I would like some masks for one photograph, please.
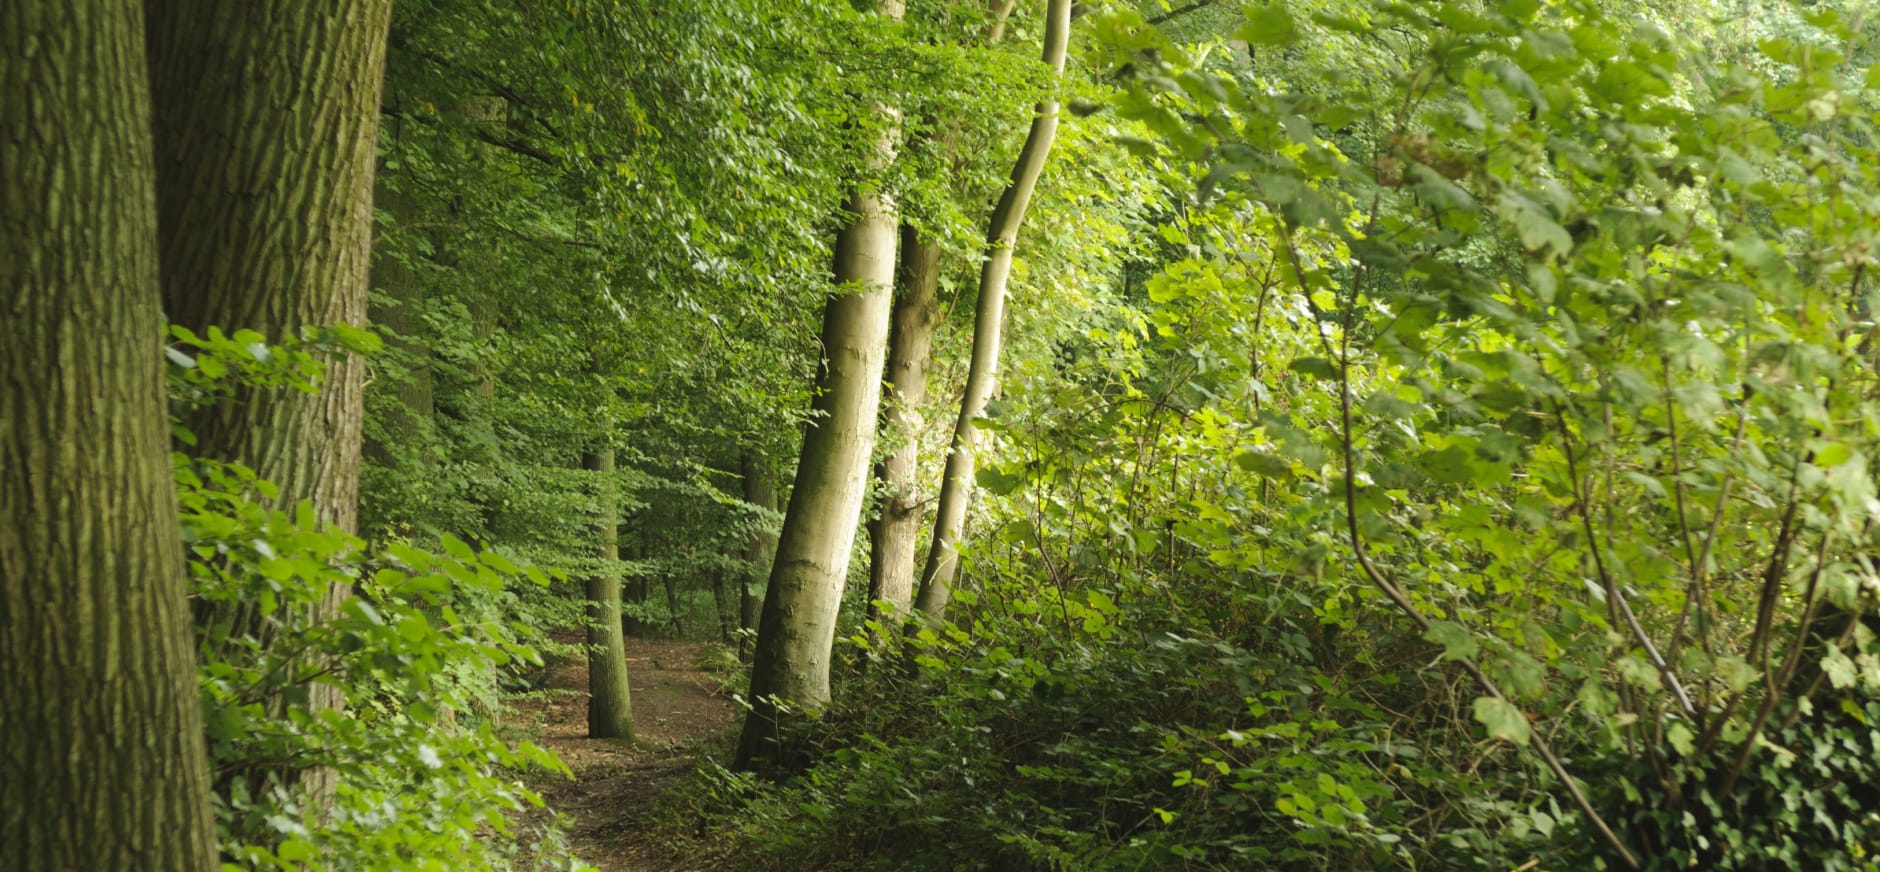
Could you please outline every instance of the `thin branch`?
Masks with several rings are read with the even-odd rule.
[[[1613,605],[1634,638],[1644,650],[1652,664],[1673,692],[1684,715],[1695,723],[1702,724],[1702,719],[1675,672],[1659,651],[1641,625],[1622,590],[1607,568],[1592,524],[1587,497],[1582,488],[1572,438],[1560,403],[1556,400],[1552,404],[1563,442],[1562,446],[1573,487],[1576,506],[1596,571]]]
[[[1194,0],[1183,7],[1177,7],[1146,19],[1146,23],[1152,26],[1158,26],[1181,16],[1208,8],[1217,4],[1220,0]]]

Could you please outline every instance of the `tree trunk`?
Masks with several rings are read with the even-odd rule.
[[[753,631],[757,628],[763,599],[763,584],[767,580],[775,554],[777,535],[774,529],[762,529],[754,534],[746,550],[746,562],[752,569],[741,577],[739,621],[741,630]],[[759,451],[747,448],[741,453],[740,466],[743,499],[748,503],[770,512],[777,510],[777,499],[767,458]],[[740,643],[740,659],[748,661],[753,648],[747,635]]]
[[[674,640],[684,638],[683,624],[682,605],[677,589],[676,573],[665,573],[663,580],[663,584],[666,595],[670,620],[670,631]]]
[[[649,582],[646,564],[650,562],[654,550],[648,520],[643,511],[640,521],[639,547],[636,556],[636,570],[626,585],[627,600],[637,608],[623,618],[623,627],[626,635],[636,638],[645,638],[651,635],[648,631],[648,624],[638,617],[646,602],[649,594]]]
[[[371,201],[382,69],[391,0],[219,0],[150,0],[146,33],[153,90],[162,268],[166,310],[172,322],[200,331],[210,326],[253,329],[272,339],[299,334],[304,328],[365,322],[370,255]],[[356,525],[363,364],[355,355],[335,355],[318,395],[288,390],[259,391],[202,411],[188,420],[202,456],[243,463],[279,487],[283,506],[309,498],[321,520],[351,532]]]
[[[616,489],[613,479],[615,456],[612,448],[584,454],[583,468],[595,473],[598,512],[595,523],[596,555],[603,565],[586,580],[587,635],[589,670],[589,735],[593,738],[634,738],[620,604],[622,587],[617,564],[619,558]]]
[[[917,483],[921,419],[919,408],[926,400],[933,336],[942,319],[937,295],[941,249],[938,243],[921,240],[913,227],[901,226],[899,286],[892,312],[887,368],[885,421],[892,447],[875,471],[881,494],[879,516],[871,524],[870,617],[900,620],[911,607],[914,589],[915,554],[920,532],[921,511]],[[889,602],[890,614],[882,615],[874,603]]]
[[[192,328],[252,329],[271,339],[298,335],[312,327],[365,322],[370,259],[371,201],[389,0],[148,0],[145,36],[153,101],[161,270],[166,311],[171,322]],[[197,455],[244,464],[279,487],[279,504],[287,508],[307,499],[322,522],[348,532],[356,531],[362,439],[363,362],[353,353],[332,354],[320,391],[252,390],[191,415],[186,424],[198,438]],[[271,624],[259,609],[221,608],[197,614],[199,628],[227,623],[232,637],[251,636],[270,645]],[[343,705],[338,688],[316,682],[308,706],[315,713]],[[308,794],[322,801],[333,790],[332,772],[314,770]],[[351,590],[335,584],[315,613],[333,614]],[[282,779],[296,782],[304,773],[285,770]]]
[[[779,698],[798,711],[816,710],[829,700],[829,679],[836,620],[869,476],[871,455],[876,432],[893,282],[897,218],[892,198],[873,185],[857,185],[844,207],[853,220],[837,234],[832,275],[838,284],[857,288],[833,297],[826,305],[822,338],[823,355],[813,407],[760,618],[749,701],[753,704],[742,734],[736,765],[745,769],[761,758],[774,758],[780,723]],[[877,142],[876,159],[883,168],[893,159],[897,135],[889,131]],[[877,13],[898,20],[904,12],[900,0],[878,0]],[[891,119],[897,114],[892,108],[876,105],[873,111]]]
[[[723,568],[711,570],[711,583],[715,609],[721,641],[729,643],[733,638],[734,620],[727,589],[727,572]]]
[[[377,383],[392,394],[394,403],[374,405],[382,414],[377,422],[377,438],[367,437],[364,453],[378,465],[418,476],[431,465],[429,454],[411,456],[411,450],[428,445],[436,408],[434,383],[424,331],[423,313],[427,300],[426,289],[417,272],[404,259],[417,257],[416,251],[394,255],[381,239],[371,254],[370,285],[384,300],[368,306],[371,324],[383,332],[388,350],[396,351],[405,371],[400,378],[381,378]],[[375,208],[390,216],[395,226],[414,220],[416,203],[409,194],[387,185],[381,172],[374,190]],[[416,468],[400,468],[407,463],[415,463]]]
[[[1002,341],[1004,299],[1018,232],[1055,139],[1059,109],[1055,99],[1040,102],[1008,184],[989,222],[987,250],[981,274],[970,367],[942,483],[934,528],[916,606],[930,621],[942,620],[958,568],[957,545],[974,484],[977,431],[974,421],[983,416],[987,402],[996,389],[998,360]],[[1042,60],[1060,74],[1065,64],[1072,0],[1048,0]]]
[[[0,741],[0,869],[193,871],[215,868],[215,844],[176,503],[168,452],[167,405],[159,355],[163,340],[146,70],[139,4],[128,0],[13,0],[0,19],[0,300],[0,496]]]

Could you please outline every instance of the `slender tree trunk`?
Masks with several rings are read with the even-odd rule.
[[[682,604],[677,589],[677,581],[674,573],[667,573],[662,581],[666,593],[672,638],[676,640],[684,637],[683,628]]]
[[[1040,102],[1010,179],[990,220],[986,256],[981,273],[970,368],[942,484],[934,528],[916,606],[929,620],[942,620],[958,569],[957,545],[972,493],[978,435],[976,425],[997,385],[997,370],[1002,338],[1004,300],[1018,233],[1053,144],[1058,120],[1058,105],[1054,99]],[[1069,32],[1071,0],[1048,0],[1042,60],[1060,74],[1065,64]]]
[[[773,529],[762,529],[754,533],[746,551],[746,563],[752,568],[740,578],[739,626],[741,630],[752,631],[757,628],[763,599],[763,586],[768,577],[775,555],[777,532]],[[747,448],[741,452],[740,463],[743,499],[748,503],[770,512],[777,510],[777,499],[767,458],[759,451]],[[747,637],[740,644],[740,659],[748,661],[752,647]]]
[[[130,0],[12,0],[0,14],[0,333],[0,516],[0,847],[0,869],[195,872],[216,866],[207,763],[197,694],[175,494],[169,461],[166,399],[159,355],[163,340],[147,79],[139,4]]]
[[[879,516],[870,524],[871,544],[870,589],[870,617],[900,619],[911,609],[914,590],[915,554],[921,527],[921,509],[917,485],[921,417],[919,409],[926,399],[933,337],[942,317],[937,295],[941,249],[937,242],[923,241],[913,227],[904,224],[900,231],[899,287],[892,310],[886,381],[885,421],[892,447],[875,471],[881,494]],[[875,602],[889,602],[890,614],[881,615]]]
[[[760,759],[776,757],[780,711],[774,700],[783,699],[796,711],[817,710],[829,700],[829,679],[836,620],[870,472],[870,458],[876,433],[893,283],[897,218],[892,197],[872,185],[859,185],[850,195],[844,209],[854,218],[837,235],[833,268],[834,281],[857,289],[837,295],[826,304],[822,336],[823,362],[819,370],[812,418],[807,430],[761,614],[749,698],[753,706],[742,734],[736,765],[745,769]],[[890,131],[877,144],[877,161],[884,168],[895,154],[897,134]],[[879,0],[876,12],[897,20],[904,14],[901,0]],[[876,113],[893,119],[896,110],[877,104]]]
[[[626,585],[627,601],[636,607],[633,613],[624,618],[623,625],[626,635],[636,638],[649,637],[648,623],[639,617],[649,596],[650,582],[645,566],[649,562],[654,551],[652,535],[649,530],[647,518],[642,514],[640,521],[639,547],[637,553],[638,568]]]
[[[734,616],[728,594],[727,585],[727,572],[723,569],[716,569],[711,572],[711,582],[713,598],[721,641],[728,642],[733,638]]]
[[[927,379],[931,366],[933,337],[943,317],[937,297],[941,248],[937,242],[922,240],[914,226],[903,224],[887,369],[886,422],[893,444],[874,472],[881,501],[878,516],[870,525],[871,547],[869,618],[901,619],[910,611],[914,597],[916,557],[921,531],[922,502],[918,498],[920,432],[924,424],[919,409],[927,397]],[[1001,41],[1017,0],[987,0],[988,23],[980,35],[988,47]],[[957,128],[936,142],[945,153],[957,148]],[[885,601],[891,605],[886,616],[876,604]]]
[[[583,468],[595,474],[598,511],[594,528],[597,543],[596,556],[603,564],[586,582],[589,677],[589,735],[593,738],[634,738],[629,685],[621,617],[621,583],[618,567],[617,493],[613,477],[616,456],[611,448],[584,454]]]

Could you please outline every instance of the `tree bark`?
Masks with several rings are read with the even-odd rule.
[[[899,288],[893,305],[887,364],[885,423],[893,446],[875,470],[881,496],[878,517],[871,523],[870,618],[902,619],[912,606],[916,555],[922,516],[917,484],[921,418],[919,408],[926,401],[933,337],[942,317],[937,295],[941,249],[937,242],[923,241],[912,226],[903,225],[900,232]],[[889,602],[889,614],[881,614],[876,602]]]
[[[615,456],[612,448],[584,454],[583,467],[595,474],[598,510],[595,523],[596,555],[603,566],[586,580],[589,676],[589,735],[593,738],[634,739],[634,733],[621,613],[621,583],[617,563],[619,556],[616,493],[614,480]]]
[[[163,343],[147,79],[139,4],[131,0],[16,0],[0,10],[0,301],[0,537],[0,862],[0,869],[181,871],[215,868],[215,844],[174,487],[168,453],[167,404],[159,354]]]
[[[897,218],[893,198],[872,184],[860,184],[851,193],[844,208],[853,218],[837,235],[833,264],[834,282],[856,289],[833,297],[826,305],[822,338],[823,355],[812,410],[760,618],[749,699],[751,703],[735,764],[746,769],[760,759],[776,758],[781,712],[775,700],[785,700],[794,711],[814,711],[829,701],[829,679],[836,620],[871,469],[870,460],[876,433],[893,282]],[[892,129],[875,144],[879,169],[892,161],[899,135]],[[898,20],[904,12],[901,0],[878,0],[876,13]],[[887,119],[898,117],[894,108],[876,104],[873,111]]]
[[[253,329],[272,339],[298,335],[304,328],[365,322],[370,256],[371,204],[382,68],[391,0],[149,0],[146,33],[153,93],[162,271],[166,310],[171,322],[193,328]],[[259,391],[201,411],[188,421],[202,456],[243,463],[279,487],[283,506],[310,498],[319,519],[348,531],[356,528],[364,365],[352,354],[332,358],[321,392]]]
[[[171,322],[192,328],[252,329],[271,339],[298,336],[310,327],[364,324],[369,284],[372,186],[390,0],[148,0],[145,38],[153,100],[160,261],[165,309]],[[308,500],[320,522],[348,532],[356,531],[363,416],[363,362],[353,353],[332,354],[319,392],[244,389],[234,399],[197,411],[185,423],[198,439],[195,454],[241,464],[278,486],[282,508]],[[249,636],[271,645],[271,624],[259,608],[198,609],[198,628],[228,625],[231,637]],[[288,784],[306,779],[307,796],[324,803],[335,785],[331,770],[279,771]],[[307,706],[314,712],[339,708],[344,701],[334,685],[315,683]],[[330,616],[351,591],[336,584],[313,611]]]
[[[1001,347],[1005,295],[1018,233],[1055,139],[1059,108],[1056,100],[1041,100],[1008,184],[989,222],[987,250],[981,273],[969,372],[944,474],[933,532],[916,606],[930,621],[942,620],[958,570],[958,542],[974,484],[978,432],[974,422],[984,414],[986,405],[997,386],[997,367]],[[1069,33],[1071,0],[1048,0],[1042,60],[1057,73],[1064,70]]]
[[[740,578],[740,602],[739,613],[740,629],[751,632],[757,629],[764,595],[762,585],[766,581],[775,556],[777,533],[774,529],[761,529],[753,534],[745,555],[750,572]],[[777,510],[777,499],[768,461],[760,451],[747,448],[741,452],[740,461],[742,496],[747,503],[770,512]],[[740,660],[749,660],[753,647],[747,638],[740,643]]]

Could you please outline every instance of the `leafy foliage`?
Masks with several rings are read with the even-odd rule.
[[[914,679],[866,677],[852,691],[868,708],[834,720],[831,757],[750,806],[740,845],[777,839],[832,866],[943,864],[907,846],[943,836],[988,868],[1301,867],[1865,868],[1880,808],[1871,792],[1873,684],[1875,373],[1870,270],[1875,232],[1871,23],[1849,8],[1771,9],[1713,26],[1710,6],[1506,3],[1251,5],[1232,36],[1245,47],[1178,47],[1122,7],[1096,16],[1097,55],[1138,75],[1113,108],[1140,130],[1123,142],[1171,192],[1151,249],[1053,327],[1050,356],[1019,361],[991,428],[998,437],[970,571],[982,593],[952,628],[927,634]]]
[[[372,549],[362,540],[316,523],[309,503],[280,510],[275,488],[244,467],[178,455],[175,465],[200,643],[199,678],[218,799],[216,814],[224,858],[238,868],[535,869],[581,867],[556,846],[556,831],[521,815],[542,800],[515,779],[524,770],[568,773],[552,755],[528,743],[513,744],[494,731],[498,678],[516,665],[541,662],[532,645],[506,622],[518,585],[547,585],[543,572],[447,537],[437,555],[395,541]],[[212,332],[205,341],[179,332],[190,351],[172,350],[172,384],[182,402],[217,395],[233,383],[268,389],[313,389],[323,367],[299,347],[267,346],[253,335]]]

